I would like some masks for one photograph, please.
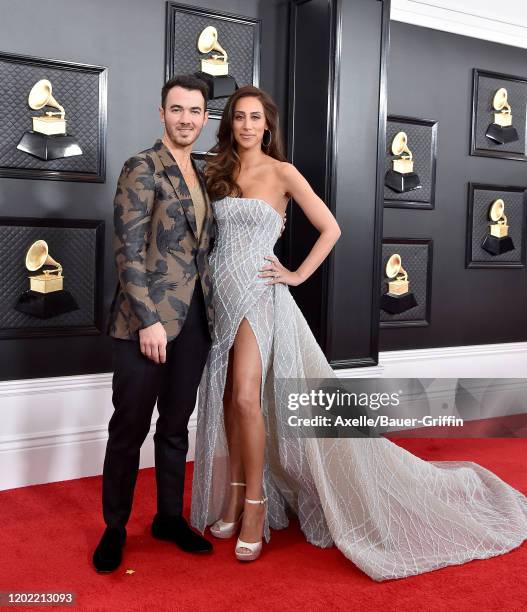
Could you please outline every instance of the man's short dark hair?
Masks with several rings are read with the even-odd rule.
[[[178,86],[188,90],[198,90],[202,93],[204,100],[204,111],[206,108],[209,96],[209,92],[207,84],[201,79],[196,76],[191,74],[186,75],[178,75],[168,80],[164,85],[161,92],[161,104],[164,109],[165,107],[166,99],[169,91],[174,87]]]

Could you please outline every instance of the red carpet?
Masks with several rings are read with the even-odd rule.
[[[525,610],[527,599],[527,543],[505,555],[446,568],[418,576],[381,583],[373,582],[335,549],[319,549],[307,544],[294,522],[288,530],[272,532],[272,539],[257,562],[245,565],[238,563],[233,556],[234,541],[214,541],[215,552],[205,557],[186,556],[173,545],[152,539],[149,533],[150,522],[155,511],[154,472],[148,469],[141,472],[138,480],[133,514],[128,527],[128,538],[123,565],[115,574],[97,575],[91,565],[91,554],[103,530],[100,508],[101,477],[89,478],[0,492],[0,522],[2,530],[2,546],[0,558],[0,591],[67,591],[76,593],[78,610],[225,610],[353,610],[357,609],[442,611]],[[410,439],[396,442],[426,460],[472,460],[493,471],[517,489],[527,494],[527,439]],[[188,490],[185,509],[188,515],[190,495]],[[126,569],[134,569],[135,573],[126,575]]]

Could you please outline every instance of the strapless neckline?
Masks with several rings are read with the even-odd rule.
[[[283,218],[281,214],[270,204],[267,201],[260,198],[237,197],[230,196],[226,196],[222,199],[239,200],[244,200],[255,201],[259,202],[263,204],[269,208],[282,220]]]

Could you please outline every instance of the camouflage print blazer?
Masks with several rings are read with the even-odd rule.
[[[198,242],[194,208],[187,185],[175,160],[161,140],[157,140],[153,146],[127,160],[120,175],[114,202],[114,247],[119,281],[110,312],[108,333],[115,338],[138,339],[138,330],[160,321],[166,330],[168,342],[176,337],[184,324],[196,281],[199,277],[203,290],[209,329],[212,337],[213,323],[212,288],[208,259],[214,232],[214,221],[202,174],[193,161],[206,198],[207,212]]]

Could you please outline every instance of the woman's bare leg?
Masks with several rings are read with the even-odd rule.
[[[233,404],[233,363],[234,347],[230,349],[229,360],[223,399],[225,428],[229,453],[229,462],[230,466],[231,482],[245,482],[245,478],[242,460],[239,422],[236,416]],[[235,522],[239,517],[244,505],[245,491],[245,487],[235,486],[230,486],[228,493],[229,499],[226,512],[222,518],[226,522]]]
[[[233,411],[239,427],[241,455],[246,482],[245,497],[254,500],[262,499],[263,492],[263,473],[265,442],[265,427],[260,404],[261,370],[261,357],[255,336],[248,321],[244,318],[241,323],[234,342],[234,355],[232,377],[232,401]],[[245,504],[243,521],[240,537],[244,542],[257,542],[261,540],[266,509],[265,505]]]

